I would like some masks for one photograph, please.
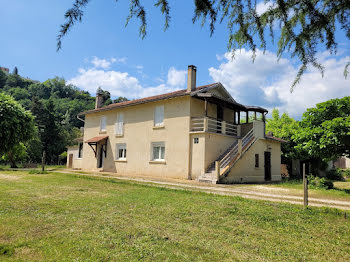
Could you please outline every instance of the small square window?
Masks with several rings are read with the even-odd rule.
[[[156,143],[152,143],[152,160],[155,161],[164,161],[165,159],[165,146],[164,142],[154,142]]]
[[[194,139],[194,144],[198,144],[199,143],[199,139],[200,138],[196,137]]]
[[[116,160],[126,160],[126,144],[116,144]]]
[[[256,168],[259,167],[259,154],[255,154],[255,166]]]

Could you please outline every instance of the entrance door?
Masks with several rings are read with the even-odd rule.
[[[264,161],[265,177],[265,181],[271,181],[271,152],[264,152]]]
[[[223,112],[223,108],[219,106],[217,106],[217,122],[218,120],[217,125],[217,133],[221,133],[222,128]]]
[[[73,162],[73,154],[69,154],[68,163],[68,168],[72,168]]]
[[[98,161],[98,166],[96,167],[101,168],[103,167],[103,145],[100,146]]]

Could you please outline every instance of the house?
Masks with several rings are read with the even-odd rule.
[[[75,139],[75,144],[71,146],[67,146],[67,165],[66,163],[67,168],[78,169],[82,169],[83,149],[83,137],[82,137]]]
[[[284,140],[271,136],[265,135],[265,117],[267,110],[260,107],[243,105],[235,101],[221,83],[217,83],[196,87],[196,67],[191,65],[188,69],[188,78],[187,89],[140,99],[122,102],[102,107],[102,96],[97,93],[95,109],[80,113],[78,117],[85,117],[84,138],[84,145],[82,149],[82,158],[76,157],[73,161],[72,167],[88,171],[107,171],[119,174],[186,179],[196,180],[212,183],[236,183],[274,181],[281,181],[281,154],[280,145]]]

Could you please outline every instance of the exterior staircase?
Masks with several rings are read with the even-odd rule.
[[[257,139],[254,136],[254,129],[252,128],[244,137],[237,140],[223,153],[219,156],[217,160],[210,165],[205,173],[199,176],[198,180],[201,182],[215,184],[219,182],[220,177],[226,176],[231,169],[239,160],[249,149],[253,145]]]

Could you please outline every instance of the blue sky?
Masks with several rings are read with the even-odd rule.
[[[263,106],[271,109],[277,107],[298,118],[306,108],[331,98],[350,95],[350,80],[345,80],[342,74],[345,62],[350,60],[350,46],[347,39],[338,31],[339,51],[337,56],[331,56],[320,49],[319,58],[326,66],[326,76],[322,79],[319,73],[312,69],[306,74],[294,93],[290,94],[289,89],[297,68],[295,62],[287,56],[277,63],[274,45],[269,45],[265,56],[259,51],[257,61],[252,65],[249,50],[242,49],[233,61],[227,51],[227,32],[225,24],[217,25],[214,36],[210,37],[208,27],[201,28],[200,23],[192,24],[193,2],[186,0],[172,1],[171,10],[172,19],[169,30],[163,32],[164,19],[158,9],[147,3],[148,15],[148,33],[144,41],[138,36],[139,21],[134,19],[125,29],[125,20],[128,14],[128,1],[100,0],[92,0],[86,10],[83,23],[77,24],[63,41],[63,49],[56,53],[56,37],[60,26],[64,21],[64,13],[72,4],[73,0],[11,0],[0,0],[0,20],[2,41],[0,41],[0,66],[11,68],[17,66],[21,75],[42,81],[57,76],[64,77],[67,81],[93,93],[99,85],[115,96],[123,95],[129,98],[136,98],[185,88],[187,65],[194,64],[198,67],[197,81],[198,85],[221,81],[237,101],[247,104]]]

